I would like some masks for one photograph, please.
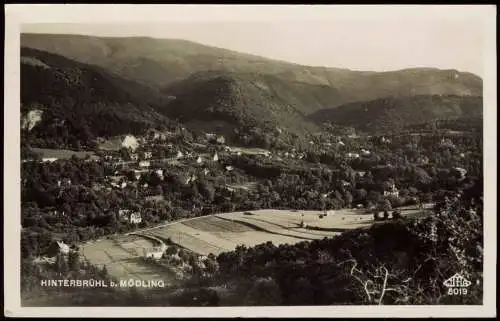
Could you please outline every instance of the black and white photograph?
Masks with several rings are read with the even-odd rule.
[[[222,309],[233,316],[268,316],[282,309],[285,316],[332,316],[385,315],[430,317],[455,311],[457,316],[496,316],[496,7],[485,5],[455,6],[319,6],[245,6],[115,5],[7,5],[5,65],[4,231],[5,297],[4,315],[15,316],[42,308],[69,316],[91,316],[93,309],[118,308],[124,316],[182,316],[194,311],[201,316],[215,316]]]

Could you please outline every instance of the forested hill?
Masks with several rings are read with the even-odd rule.
[[[188,124],[198,124],[202,122],[223,125],[227,128],[252,126],[271,131],[277,128],[284,128],[289,131],[300,134],[318,130],[318,127],[307,119],[306,115],[338,99],[338,91],[333,88],[327,86],[285,81],[273,76],[248,73],[219,72],[218,71],[196,73],[187,79],[176,83],[166,88],[164,92],[176,98],[170,102],[165,109],[165,113],[172,118]]]
[[[334,88],[337,92],[337,98],[322,107],[328,108],[351,102],[371,100],[389,96],[432,95],[466,95],[475,96],[482,95],[482,79],[474,74],[452,70],[442,70],[434,68],[416,68],[385,72],[354,71],[346,69],[304,66],[204,45],[184,40],[158,39],[143,37],[113,38],[75,35],[21,34],[21,42],[23,46],[42,50],[62,55],[80,62],[97,65],[116,73],[123,77],[159,88],[163,87],[188,77],[197,72],[211,70],[272,75],[284,81],[327,86]]]
[[[82,144],[87,145],[97,136],[108,136],[129,133],[137,133],[147,128],[170,124],[170,120],[156,111],[166,103],[166,98],[155,90],[109,73],[101,68],[76,62],[61,56],[33,49],[21,48],[21,103],[22,121],[25,133],[22,137],[40,147],[63,147],[74,148]],[[38,120],[32,118],[34,113],[41,115]]]
[[[333,109],[327,109],[321,110],[311,115],[309,119],[318,123],[329,122],[343,126],[349,126],[365,132],[389,131],[398,130],[408,126],[426,123],[432,121],[459,118],[470,119],[481,118],[483,113],[483,99],[479,96],[459,96],[419,95],[421,96],[403,97],[398,98],[390,97],[364,102],[359,102],[343,105]]]

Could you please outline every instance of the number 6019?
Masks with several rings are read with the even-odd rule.
[[[448,295],[466,295],[467,293],[467,288],[449,288],[448,291]]]

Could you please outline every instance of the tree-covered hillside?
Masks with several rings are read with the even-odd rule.
[[[379,131],[389,131],[400,130],[408,126],[431,122],[431,121],[462,118],[467,119],[482,118],[483,110],[483,100],[481,96],[459,96],[421,95],[423,96],[401,97],[400,98],[390,97],[364,102],[359,102],[343,105],[334,109],[325,109],[317,112],[310,116],[310,119],[318,123],[330,122],[334,124],[353,127],[359,130],[368,132]]]
[[[30,142],[40,147],[62,147],[75,148],[82,145],[91,145],[93,140],[98,136],[109,136],[127,133],[138,133],[148,128],[169,124],[169,119],[157,112],[158,108],[166,103],[167,99],[155,90],[109,73],[98,67],[82,64],[68,59],[64,57],[28,48],[21,48],[21,104],[22,122],[26,123],[26,118],[31,116],[29,111],[39,111],[40,119],[32,127],[23,129],[23,140]]]

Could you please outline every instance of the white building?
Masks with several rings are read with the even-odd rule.
[[[395,184],[392,184],[389,189],[384,191],[384,196],[387,197],[389,196],[394,197],[399,197],[399,191],[395,186]]]
[[[155,259],[159,259],[162,258],[164,251],[163,247],[159,246],[157,247],[147,248],[143,248],[143,251],[144,257],[151,257]]]
[[[129,220],[131,223],[138,224],[142,222],[142,217],[140,213],[138,212],[134,212],[136,213],[131,213],[129,217]]]
[[[122,146],[126,148],[130,148],[131,150],[135,150],[139,147],[139,143],[137,139],[132,135],[126,135],[122,142]]]
[[[203,160],[202,160],[201,156],[199,156],[196,161],[198,165],[199,164],[202,164]]]
[[[205,133],[205,137],[208,139],[216,139],[217,137],[218,136],[214,133]]]
[[[178,159],[182,158],[184,156],[182,152],[180,151],[178,151],[176,157]]]
[[[139,163],[139,167],[146,168],[151,166],[149,165],[151,165],[149,161],[140,161]]]
[[[58,158],[51,157],[49,158],[42,158],[42,162],[54,162],[58,160]]]
[[[218,161],[219,159],[218,155],[216,152],[213,157],[213,161]]]
[[[140,213],[138,212],[132,212],[131,210],[125,209],[120,209],[119,212],[119,219],[128,222],[137,224],[142,222],[142,217]]]
[[[151,151],[147,151],[145,152],[144,153],[144,159],[151,159],[152,157],[152,153]]]
[[[381,142],[384,143],[390,143],[391,141],[391,140],[384,137],[384,135],[381,139]]]
[[[57,245],[59,246],[59,251],[64,254],[68,254],[70,250],[69,246],[63,242],[61,241],[57,241]]]
[[[164,176],[164,171],[161,169],[159,169],[154,172],[157,174],[162,180]]]
[[[193,174],[189,176],[185,179],[185,184],[188,184],[193,182],[196,181],[197,177]]]
[[[350,153],[352,152],[346,154],[346,156],[347,158],[352,159],[356,159],[360,157],[361,156],[357,153]]]
[[[218,136],[216,140],[217,143],[220,144],[225,144],[226,141],[224,136]]]
[[[126,216],[132,211],[128,209],[119,209],[118,214],[119,212],[119,217],[121,218]]]

